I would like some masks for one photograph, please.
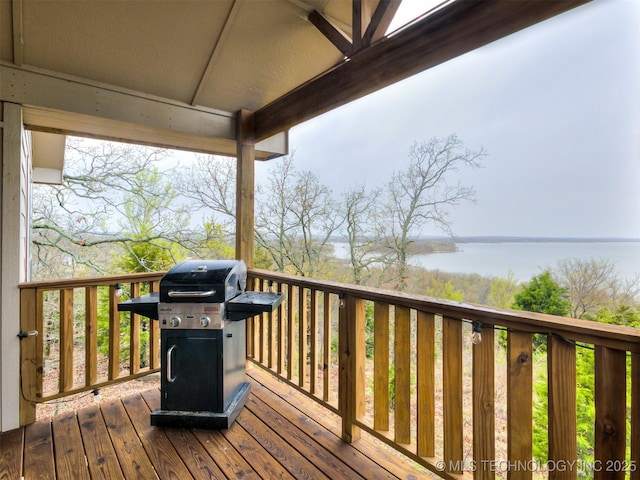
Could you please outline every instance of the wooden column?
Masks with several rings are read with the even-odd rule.
[[[240,110],[237,114],[237,156],[236,199],[236,258],[244,260],[248,268],[253,268],[254,250],[254,202],[255,180],[255,147],[253,121],[253,113],[246,110]]]

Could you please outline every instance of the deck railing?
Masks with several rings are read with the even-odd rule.
[[[444,478],[536,478],[542,473],[550,478],[640,478],[640,330],[560,317],[505,310],[305,278],[259,270],[249,270],[249,289],[282,291],[286,299],[275,312],[251,318],[247,324],[247,357],[341,417],[343,440],[356,441],[364,431]],[[117,312],[117,302],[150,291],[157,291],[161,273],[118,276],[21,284],[21,331],[37,331],[39,335],[23,337],[21,353],[21,423],[27,424],[35,421],[35,404],[141,376],[159,369],[159,325],[136,315]],[[548,454],[543,464],[534,460],[534,412],[538,403],[546,402]],[[578,405],[576,363],[585,350],[593,360],[592,398]],[[579,457],[576,411],[593,409],[593,444],[587,446],[591,461]],[[482,336],[480,343],[470,341],[475,326]],[[542,393],[533,387],[546,378]]]
[[[159,370],[159,336],[158,323],[131,313],[120,313],[117,309],[118,302],[145,292],[156,292],[163,273],[154,273],[36,282],[20,284],[21,330],[25,336],[21,341],[21,425],[35,422],[37,404],[136,378]]]
[[[251,269],[249,283],[256,290],[282,291],[287,297],[277,311],[248,321],[248,358],[342,417],[344,441],[355,441],[364,431],[444,478],[540,478],[640,478],[640,330],[574,319],[492,308],[335,283]],[[589,405],[577,404],[576,358],[585,352],[593,358],[593,399]],[[547,402],[546,414],[548,454],[544,461],[534,460],[534,403]],[[578,458],[577,410],[595,408],[593,419],[593,445],[586,447],[591,459]],[[533,387],[546,377],[546,387],[541,393]],[[475,342],[470,341],[475,328]]]

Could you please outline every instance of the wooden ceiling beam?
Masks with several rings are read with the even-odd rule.
[[[362,50],[330,70],[285,95],[254,113],[255,136],[258,141],[296,125],[451,59],[590,1],[586,0],[564,0],[550,1],[528,0],[488,0],[480,2],[463,1],[459,0],[431,13],[390,37],[385,38]]]

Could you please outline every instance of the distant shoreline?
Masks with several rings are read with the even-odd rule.
[[[455,243],[614,243],[631,242],[635,243],[640,242],[640,238],[601,237],[530,237],[508,236],[455,236],[453,237],[442,237],[442,240],[446,238]]]

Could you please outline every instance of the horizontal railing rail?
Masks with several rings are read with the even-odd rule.
[[[159,336],[158,323],[129,312],[118,312],[117,304],[125,299],[138,296],[142,293],[157,291],[163,272],[147,273],[24,283],[20,285],[21,327],[24,337],[21,341],[21,425],[35,422],[37,404],[136,378],[159,370]]]
[[[276,311],[248,320],[247,351],[249,359],[342,417],[342,439],[352,442],[365,431],[443,478],[537,478],[541,475],[550,478],[640,478],[640,329],[540,314],[502,309],[323,281],[260,270],[249,270],[249,285],[252,289],[282,291],[286,298]],[[582,356],[590,359],[591,397],[578,396],[577,363],[583,364]],[[592,410],[591,433],[577,432],[577,410]],[[542,460],[534,458],[534,442],[546,443],[546,456]],[[533,437],[543,422],[544,438]],[[545,404],[542,420],[533,416]],[[585,447],[582,438],[586,435],[593,442]]]

